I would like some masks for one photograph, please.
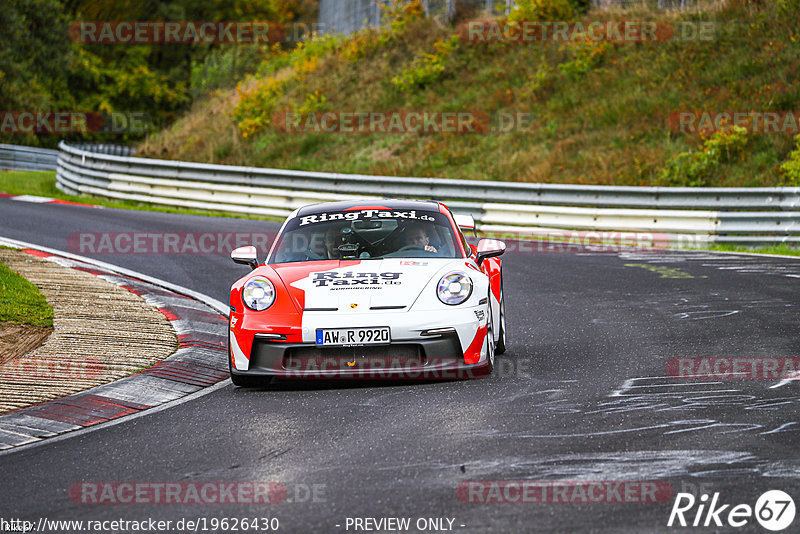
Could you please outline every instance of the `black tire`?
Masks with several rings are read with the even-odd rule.
[[[495,354],[503,354],[506,350],[506,338],[505,315],[504,296],[502,280],[502,272],[501,275],[501,280],[500,303],[499,335],[495,350]]]
[[[234,385],[238,387],[262,387],[268,384],[270,380],[269,378],[250,376],[245,376],[231,373],[231,380]]]
[[[494,334],[491,301],[489,297],[489,305],[487,306],[488,312],[486,341],[487,345],[487,361],[488,365],[486,369],[486,375],[491,374],[493,370],[495,361],[496,349],[494,338]],[[491,296],[491,288],[490,290],[490,298]]]
[[[238,374],[234,374],[230,349],[230,344],[228,350],[228,359],[231,382],[238,387],[254,387],[265,386],[271,381],[270,377],[249,376]]]

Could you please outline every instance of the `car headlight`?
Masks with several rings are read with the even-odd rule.
[[[437,286],[437,295],[440,301],[448,305],[457,305],[462,303],[470,297],[473,287],[472,281],[468,275],[462,272],[452,272],[442,277]]]
[[[242,300],[246,307],[255,311],[262,311],[270,307],[275,299],[275,289],[272,283],[267,279],[263,277],[254,277],[246,282],[242,292]]]

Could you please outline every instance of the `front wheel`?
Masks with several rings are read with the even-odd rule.
[[[238,375],[231,373],[231,381],[235,386],[240,387],[250,387],[248,388],[258,387],[266,385],[269,380],[261,377],[247,376]]]
[[[494,337],[493,320],[491,301],[489,298],[487,325],[486,340],[486,359],[488,364],[486,373],[487,375],[492,373],[494,367],[496,350]],[[491,299],[491,292],[490,297]]]
[[[246,376],[239,374],[234,374],[231,355],[229,345],[228,352],[228,359],[231,382],[238,387],[257,387],[266,385],[270,382],[270,378],[259,377],[255,376]]]
[[[500,312],[499,323],[499,335],[495,351],[498,354],[503,354],[506,350],[506,332],[505,315],[504,294],[502,286],[502,279],[501,282],[500,303],[499,308]]]

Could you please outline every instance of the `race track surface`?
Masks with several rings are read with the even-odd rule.
[[[83,520],[191,519],[277,517],[281,532],[355,532],[351,518],[409,518],[451,518],[454,532],[631,532],[714,531],[713,526],[694,530],[666,527],[677,492],[719,494],[719,503],[753,505],[765,490],[781,490],[800,497],[798,382],[774,379],[689,379],[675,376],[679,358],[758,358],[769,361],[800,357],[798,327],[800,260],[697,252],[559,253],[512,251],[503,256],[509,347],[488,379],[431,383],[284,382],[261,389],[238,389],[230,385],[178,406],[57,442],[0,455],[0,514],[3,518]],[[81,232],[276,232],[278,223],[29,203],[0,199],[0,235],[67,251],[69,237]],[[85,504],[73,491],[83,483],[257,482],[274,481],[286,486],[286,501],[270,504]],[[648,481],[669,492],[657,502],[587,502],[572,490],[555,503],[477,503],[487,494],[463,492],[467,481],[523,481],[622,482],[632,492]],[[227,302],[230,283],[249,271],[220,254],[83,254],[172,282]],[[725,526],[717,531],[764,531],[752,517],[742,529]],[[613,490],[602,501],[619,500]],[[694,521],[696,506],[685,517]]]

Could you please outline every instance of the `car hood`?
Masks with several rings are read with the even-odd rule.
[[[359,260],[341,261],[333,260],[297,263],[274,264],[270,265],[282,280],[299,309],[307,312],[322,311],[347,311],[356,313],[381,310],[385,311],[408,309],[417,299],[420,293],[430,282],[432,278],[449,270],[466,270],[465,259],[419,258],[391,258],[379,260]]]

